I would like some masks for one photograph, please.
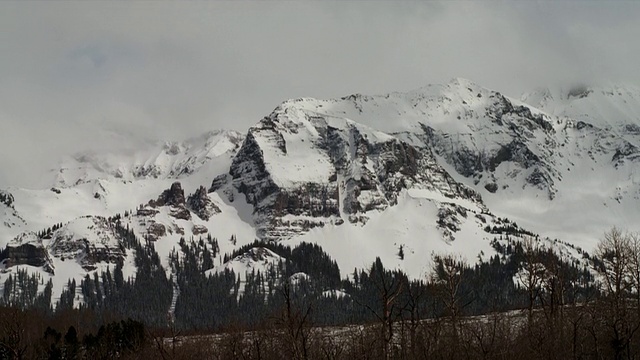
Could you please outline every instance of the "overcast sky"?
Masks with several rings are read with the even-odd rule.
[[[352,93],[376,94],[413,89],[427,84],[447,82],[451,77],[463,77],[513,96],[545,84],[615,82],[640,83],[640,3],[615,1],[519,2],[295,2],[14,2],[0,1],[0,188],[9,185],[28,185],[45,169],[54,167],[62,155],[87,149],[100,151],[136,141],[178,139],[221,127],[244,131],[284,100],[295,97],[337,98]]]

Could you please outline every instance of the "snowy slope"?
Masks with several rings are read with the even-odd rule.
[[[134,251],[123,246],[122,239],[114,230],[115,222],[104,217],[96,216],[83,216],[67,222],[44,238],[40,238],[34,233],[24,233],[11,240],[8,245],[14,247],[25,243],[34,244],[43,250],[42,257],[47,259],[47,266],[25,261],[18,264],[4,264],[0,269],[0,283],[4,283],[7,277],[21,270],[37,274],[46,283],[49,279],[53,280],[54,289],[52,300],[55,304],[70,278],[75,280],[78,285],[86,275],[99,274],[114,267],[120,261],[124,262],[123,273],[125,278],[135,277]],[[157,205],[158,201],[154,200],[119,219],[120,224],[131,229],[140,240],[151,240],[169,277],[171,269],[168,255],[179,247],[180,238],[197,239],[209,235],[219,240],[219,247],[222,254],[229,253],[237,247],[245,245],[255,240],[255,231],[251,222],[246,222],[247,214],[238,213],[246,210],[239,199],[233,207],[226,203],[215,192],[206,195],[221,210],[206,220],[201,219],[191,208],[187,209],[187,203]],[[216,259],[216,263],[222,263],[222,259]],[[79,300],[80,288],[77,292]]]
[[[625,128],[632,130],[640,125],[640,88],[633,85],[612,84],[608,86],[576,86],[567,89],[557,88],[549,88],[541,89],[525,94],[521,97],[522,101],[532,105],[556,116],[565,117],[587,122],[598,127]]]
[[[4,246],[9,240],[26,230],[39,231],[84,215],[110,216],[135,209],[138,204],[145,203],[171,185],[177,179],[179,178],[188,194],[203,185],[208,187],[214,177],[227,171],[243,137],[238,133],[231,131],[214,131],[181,143],[166,143],[153,148],[142,149],[129,154],[125,152],[112,154],[79,155],[75,158],[66,159],[61,168],[53,173],[55,178],[51,188],[41,189],[8,188],[12,196],[12,209],[0,204],[0,247]]]
[[[156,207],[148,205],[139,208],[132,214],[121,219],[123,226],[129,226],[140,239],[152,239],[155,249],[160,257],[161,263],[166,269],[170,269],[169,256],[172,250],[177,249],[180,238],[191,239],[196,239],[210,235],[218,240],[221,254],[230,253],[233,249],[253,242],[256,238],[256,233],[250,215],[249,207],[240,199],[233,204],[227,202],[216,193],[211,193],[207,195],[221,211],[207,220],[203,220],[190,210],[186,210],[189,215],[188,220],[182,217],[175,206],[160,206]],[[235,241],[231,241],[233,235]]]
[[[457,253],[463,255],[469,262],[474,262],[482,251],[490,256],[494,253],[490,245],[493,236],[483,231],[484,226],[496,224],[494,216],[487,214],[482,214],[482,210],[472,203],[463,200],[463,204],[472,209],[457,205],[437,192],[416,190],[402,191],[397,205],[371,215],[370,220],[365,224],[346,223],[337,227],[326,227],[313,229],[307,233],[285,243],[292,246],[303,241],[318,244],[334,258],[345,275],[355,269],[367,268],[373,263],[376,257],[380,257],[385,266],[402,269],[413,277],[418,278],[426,276],[430,269],[432,255],[439,255],[447,253]],[[459,229],[454,231],[441,227],[436,220],[445,208],[454,214],[447,217]],[[399,255],[401,246],[404,254],[403,259]]]
[[[345,117],[389,133],[417,147],[427,147],[453,165],[456,171],[468,177],[472,176],[489,175],[503,162],[514,162],[522,171],[510,175],[552,197],[555,193],[554,186],[557,175],[551,150],[556,146],[555,131],[553,119],[545,113],[499,93],[479,86],[465,79],[453,79],[449,84],[429,86],[405,93],[394,93],[378,96],[353,95],[337,100],[323,100],[305,99],[289,102],[289,106],[302,108],[309,113]],[[493,183],[492,179],[485,178],[482,185]]]
[[[25,270],[30,274],[36,274],[42,279],[39,291],[43,290],[43,285],[51,279],[53,283],[52,296],[52,303],[58,302],[62,292],[70,280],[75,280],[78,285],[87,274],[91,275],[95,272],[101,273],[109,268],[112,271],[118,261],[124,261],[123,272],[126,278],[136,275],[132,251],[123,249],[120,245],[119,239],[114,232],[112,225],[104,217],[88,216],[72,220],[53,232],[46,238],[40,238],[34,233],[25,233],[18,236],[9,243],[8,249],[16,249],[17,255],[11,252],[9,263],[5,263],[0,275],[0,282],[4,282],[10,275],[14,275],[20,271]],[[31,257],[27,258],[19,255],[25,250],[18,248],[25,244],[33,246],[37,251],[29,250]],[[43,264],[34,263],[33,253],[42,260]],[[76,291],[76,301],[80,301],[80,287]],[[17,264],[11,264],[11,258],[17,260]]]

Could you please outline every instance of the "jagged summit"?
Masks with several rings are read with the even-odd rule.
[[[418,148],[429,148],[438,155],[444,157],[456,171],[466,177],[480,177],[493,174],[502,162],[514,162],[525,170],[519,176],[525,183],[547,193],[548,198],[555,195],[554,183],[557,177],[550,160],[551,156],[549,147],[556,142],[554,135],[557,126],[552,117],[535,108],[491,90],[481,87],[466,79],[457,78],[444,85],[433,85],[403,93],[398,92],[377,96],[353,95],[336,100],[297,99],[286,102],[278,108],[292,114],[304,113],[308,118],[326,118],[347,120],[366,125],[370,128],[381,130]],[[494,190],[496,181],[488,179],[483,185]],[[544,142],[540,143],[541,138],[545,138]]]
[[[480,198],[472,190],[458,184],[438,165],[430,153],[420,153],[411,145],[393,136],[346,118],[307,110],[309,100],[294,100],[283,104],[249,130],[245,142],[234,159],[229,172],[231,179],[229,185],[245,196],[247,202],[253,205],[261,237],[271,240],[286,239],[315,227],[331,224],[366,222],[368,211],[381,211],[396,204],[401,190],[414,187],[429,189],[452,198],[461,197],[480,202]]]
[[[174,182],[169,189],[165,190],[158,198],[154,203],[155,206],[184,206],[185,202],[185,198],[184,191],[181,186],[180,182]]]

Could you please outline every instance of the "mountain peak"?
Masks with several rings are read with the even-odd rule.
[[[465,78],[459,77],[453,77],[455,78],[451,78],[447,84],[448,86],[455,87],[462,87],[477,88],[481,88],[481,86],[480,86],[471,80]]]
[[[245,137],[238,132],[231,130],[216,130],[182,141],[168,141],[157,143],[151,146],[145,145],[136,150],[119,150],[105,153],[85,152],[76,154],[63,160],[59,169],[54,172],[54,187],[71,187],[96,180],[133,181],[147,178],[160,179],[179,179],[194,173],[219,158],[230,158],[237,150]]]

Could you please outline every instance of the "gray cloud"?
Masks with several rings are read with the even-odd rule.
[[[336,97],[356,92],[373,94],[410,89],[458,76],[470,78],[480,84],[515,96],[538,85],[574,82],[592,83],[606,81],[640,83],[636,60],[640,54],[640,6],[633,2],[404,2],[178,2],[1,2],[0,12],[0,187],[10,184],[28,184],[64,154],[85,149],[101,150],[162,138],[181,138],[218,127],[245,130],[285,99],[295,97]]]

